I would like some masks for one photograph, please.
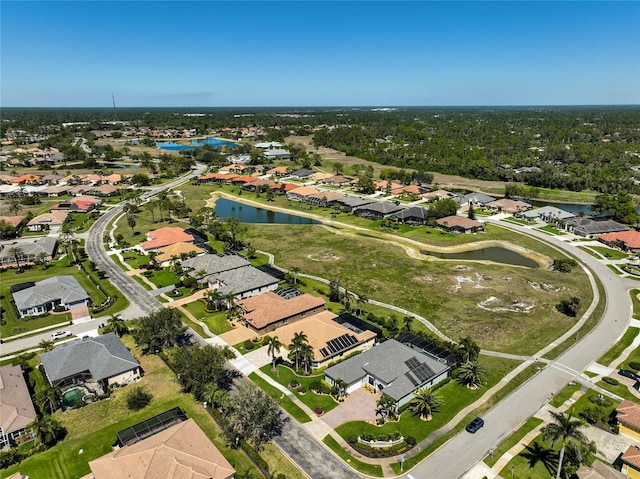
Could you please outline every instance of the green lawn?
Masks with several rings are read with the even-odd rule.
[[[323,443],[327,445],[330,449],[356,470],[367,475],[375,477],[383,477],[382,468],[380,465],[366,463],[354,458],[342,448],[334,438],[328,435],[323,439]]]
[[[538,230],[554,235],[566,235],[566,232],[563,231],[556,228],[552,225],[549,224],[543,227],[537,228]]]
[[[153,274],[147,278],[149,280],[156,285],[157,288],[160,288],[176,284],[181,281],[176,274],[168,269],[163,269],[161,270],[153,270]]]
[[[127,252],[122,254],[123,258],[127,263],[129,265],[134,269],[139,269],[141,265],[149,264],[151,258],[149,256],[135,252]]]
[[[637,397],[632,393],[631,393],[626,385],[622,383],[615,385],[611,385],[603,381],[598,381],[596,385],[621,397],[625,399],[629,400],[633,402],[637,402]]]
[[[621,339],[612,346],[604,355],[599,358],[597,362],[600,364],[607,366],[617,359],[624,350],[631,345],[633,341],[640,331],[640,329],[633,327],[629,327],[626,331]]]
[[[628,256],[628,254],[622,251],[604,246],[589,246],[589,248],[598,252],[607,259],[615,260],[626,259]]]
[[[184,308],[194,315],[194,317],[204,322],[209,328],[212,333],[218,335],[233,329],[226,317],[226,311],[221,311],[213,313],[209,313],[205,311],[205,305],[203,301],[193,301],[193,302],[183,305]]]
[[[517,444],[530,432],[542,424],[543,420],[535,417],[531,417],[521,426],[497,447],[493,450],[493,454],[489,455],[484,458],[484,463],[491,467],[510,449]]]
[[[556,394],[550,402],[550,405],[554,407],[560,407],[565,402],[573,396],[573,394],[582,388],[581,384],[577,383],[569,384],[562,389],[558,394]]]
[[[512,459],[500,472],[500,476],[506,478],[548,479],[555,476],[557,469],[559,443],[553,451],[549,452],[550,445],[546,443],[542,440],[542,434],[540,434],[521,452]]]
[[[285,395],[278,389],[270,384],[254,372],[247,376],[258,386],[264,391],[273,399],[298,422],[303,423],[310,422],[311,420],[307,414],[288,397]]]
[[[329,395],[317,394],[309,389],[309,385],[315,381],[324,379],[324,374],[312,376],[299,376],[291,369],[283,365],[279,365],[274,373],[270,364],[262,367],[261,371],[271,377],[282,385],[287,387],[294,379],[307,389],[305,394],[300,394],[294,388],[292,391],[300,401],[312,410],[319,406],[324,410],[322,411],[327,412],[335,408],[339,404]]]
[[[501,221],[508,223],[510,223],[525,226],[529,226],[533,223],[527,222],[529,221],[519,219],[512,217],[508,217],[500,220]]]

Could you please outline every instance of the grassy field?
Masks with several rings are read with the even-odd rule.
[[[294,380],[300,383],[306,390],[306,394],[300,394],[294,388],[292,391],[300,401],[313,410],[318,406],[322,408],[325,413],[335,408],[339,404],[329,395],[317,394],[309,389],[309,385],[315,381],[324,379],[324,374],[312,376],[300,376],[288,367],[281,365],[277,366],[277,371],[273,372],[270,364],[262,367],[260,370],[282,385],[286,387]]]
[[[188,311],[207,325],[212,333],[217,334],[221,334],[230,330],[233,329],[226,317],[226,311],[221,311],[213,313],[209,313],[205,311],[204,303],[201,301],[195,301],[190,303],[183,305]]]
[[[640,331],[640,329],[633,327],[629,327],[625,332],[622,338],[603,355],[596,361],[600,364],[607,366],[614,362],[626,348],[630,346]]]
[[[24,460],[21,464],[2,471],[2,477],[6,477],[19,470],[23,474],[34,478],[65,479],[82,476],[90,472],[88,462],[110,452],[118,431],[178,405],[186,412],[188,417],[193,418],[223,454],[236,468],[239,474],[251,473],[255,477],[260,477],[259,473],[243,452],[226,448],[224,439],[218,426],[198,402],[189,395],[182,393],[174,375],[162,361],[154,355],[144,356],[137,350],[131,351],[141,364],[145,374],[144,378],[137,384],[146,386],[153,395],[153,399],[149,406],[138,412],[132,412],[126,408],[125,397],[131,386],[115,390],[110,400],[102,401],[65,413],[58,412],[55,416],[68,430],[67,437],[60,443],[47,451]],[[287,460],[283,457],[277,448],[270,446],[262,455],[271,466],[270,470],[284,473],[290,478],[302,479],[304,476]],[[127,346],[132,346],[131,340],[126,338]],[[77,453],[82,449],[83,454]]]
[[[572,397],[574,393],[581,389],[583,387],[578,383],[574,383],[568,385],[562,389],[559,393],[554,396],[549,403],[552,407],[559,407],[570,398]]]
[[[614,249],[604,246],[589,246],[580,248],[588,252],[589,249],[595,251],[605,258],[605,259],[616,260],[626,259],[628,256],[628,254],[622,251]]]
[[[348,230],[336,230],[320,226],[277,226],[250,225],[248,238],[256,248],[273,253],[277,264],[286,268],[299,267],[302,272],[330,279],[339,279],[344,287],[357,294],[405,308],[426,318],[454,341],[466,336],[472,336],[482,348],[531,355],[570,328],[576,321],[557,312],[554,307],[560,300],[574,295],[580,297],[584,305],[590,304],[592,297],[586,275],[577,269],[570,275],[538,269],[531,269],[486,263],[460,262],[416,259],[402,248],[384,241],[355,234]],[[483,235],[482,239],[509,239],[523,246],[539,243],[496,226],[494,232]],[[509,311],[516,302],[521,305],[529,304],[533,308],[527,313]],[[290,254],[291,244],[296,244],[296,254]]]

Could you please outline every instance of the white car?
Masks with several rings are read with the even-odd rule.
[[[64,338],[72,336],[72,333],[68,331],[59,331],[52,333],[51,337],[53,341]]]

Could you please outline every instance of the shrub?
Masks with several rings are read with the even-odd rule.
[[[301,385],[300,384],[298,380],[293,379],[289,384],[289,387],[292,388],[296,388]]]
[[[315,413],[318,415],[322,415],[323,414],[323,410],[322,407],[316,407],[315,409]]]
[[[410,446],[415,446],[417,442],[415,437],[411,436],[407,436],[405,439],[405,442]]]
[[[619,382],[617,379],[610,377],[606,376],[602,378],[603,381],[608,384],[614,386],[619,384]]]
[[[630,362],[628,365],[629,368],[632,369],[636,371],[640,370],[640,363],[638,362]]]
[[[243,344],[245,349],[246,350],[251,350],[254,348],[254,344],[251,340],[247,339],[248,340],[245,340]]]
[[[297,392],[300,394],[305,394],[306,392],[306,388],[303,386],[301,386],[297,388]]]
[[[152,400],[153,396],[145,387],[138,386],[138,387],[133,388],[131,392],[127,395],[126,400],[127,407],[131,410],[136,411],[140,410],[147,406]]]
[[[350,444],[356,444],[358,442],[358,438],[355,436],[351,436],[347,437],[347,442]]]

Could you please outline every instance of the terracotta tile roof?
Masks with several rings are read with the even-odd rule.
[[[514,213],[523,210],[531,208],[532,206],[531,204],[521,201],[514,200],[503,198],[487,203],[487,206],[501,209],[504,211]]]
[[[320,352],[320,348],[325,348],[328,342],[332,340],[347,334],[355,336],[358,341],[354,346],[375,338],[377,334],[367,330],[357,333],[334,321],[333,318],[337,317],[334,313],[326,310],[282,327],[278,328],[276,333],[278,338],[285,347],[291,343],[295,333],[304,332],[308,339],[309,344],[313,347],[315,361],[321,361],[325,358]]]
[[[273,292],[268,292],[238,302],[237,304],[245,311],[243,318],[256,329],[261,329],[269,325],[293,316],[318,308],[324,309],[325,301],[321,298],[306,293],[290,299],[286,299]]]
[[[447,228],[455,228],[457,227],[467,229],[471,229],[475,227],[481,227],[483,224],[475,220],[470,219],[466,217],[458,216],[454,216],[456,215],[438,219],[437,222],[440,226],[445,226],[445,223]]]
[[[352,180],[343,176],[337,175],[335,175],[321,180],[321,183],[345,184],[351,182]]]
[[[280,183],[272,186],[269,188],[281,190],[288,192],[295,189],[301,188],[299,185],[291,183]]]
[[[285,166],[279,166],[268,170],[266,173],[271,175],[274,174],[285,174],[289,172],[289,167]]]
[[[619,241],[623,243],[627,248],[636,249],[640,248],[640,232],[633,230],[625,231],[609,233],[602,234],[598,236],[598,239],[608,243]]]
[[[36,181],[40,180],[40,176],[31,174],[24,174],[24,175],[14,178],[9,182],[12,184],[19,184],[27,182]]]
[[[88,463],[95,479],[230,479],[236,471],[198,426],[192,418],[180,423],[130,446],[125,446]]]
[[[86,195],[82,195],[77,197],[76,197],[69,200],[69,202],[79,204],[77,203],[81,203],[96,204],[94,205],[100,204],[104,201],[98,197]]]
[[[332,202],[344,198],[344,195],[334,191],[320,191],[317,193],[306,196],[312,198],[317,198],[321,200],[325,200],[328,202]]]
[[[616,408],[617,418],[619,421],[632,427],[640,429],[640,405],[637,404],[628,400],[625,400]]]
[[[157,230],[154,230],[147,233],[148,241],[141,243],[140,246],[145,250],[151,250],[182,242],[193,242],[193,236],[185,232],[183,228],[177,227],[164,227]]]
[[[205,251],[191,243],[181,242],[169,246],[158,249],[159,254],[156,258],[157,262],[162,262],[171,260],[173,256],[179,256],[184,253],[187,254],[195,253],[196,254],[200,254]]]
[[[390,190],[393,190],[402,187],[400,184],[387,181],[388,180],[383,180],[375,183],[376,190],[386,190],[387,188],[387,184],[389,184]]]
[[[68,215],[68,211],[53,211],[39,215],[30,220],[27,225],[32,226],[41,224],[52,225],[60,225],[64,222]]]
[[[621,456],[621,460],[631,466],[635,469],[640,470],[640,448],[634,445],[630,445],[623,455]]]
[[[407,185],[409,186],[404,186],[397,188],[391,189],[391,194],[395,196],[406,194],[415,195],[420,195],[424,193],[426,189],[417,185]]]
[[[0,366],[0,426],[5,434],[12,432],[21,430],[36,419],[36,413],[20,366],[12,365]]]
[[[296,195],[303,196],[307,196],[319,193],[319,190],[316,189],[311,187],[302,186],[302,187],[297,188],[292,192]]]
[[[9,224],[15,228],[25,219],[25,216],[0,216],[0,221],[4,221]]]
[[[309,179],[315,181],[319,181],[324,180],[330,178],[334,176],[335,175],[331,173],[319,172],[313,173],[315,174],[310,175]]]
[[[244,183],[253,182],[258,180],[258,178],[253,176],[235,176],[232,180],[231,179],[232,183]]]

